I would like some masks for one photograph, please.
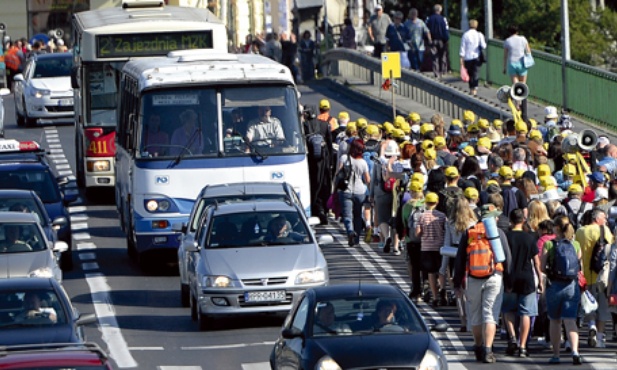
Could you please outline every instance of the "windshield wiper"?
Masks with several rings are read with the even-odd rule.
[[[195,140],[201,132],[201,128],[200,127],[195,130],[193,134],[189,140],[187,145],[183,147],[179,154],[176,157],[170,164],[168,167],[171,167],[179,164],[181,160],[184,156],[186,152],[191,153],[190,149],[192,146]]]
[[[250,151],[251,156],[255,157],[258,159],[263,161],[264,160],[268,158],[268,156],[264,154],[257,150],[257,146],[256,146],[251,142],[249,142],[245,140],[246,144]]]

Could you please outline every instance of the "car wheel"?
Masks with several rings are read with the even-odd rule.
[[[80,189],[86,188],[85,187],[85,175],[83,169],[80,153],[81,153],[81,146],[77,144],[77,139],[76,141],[76,146],[75,144],[76,152],[76,172],[77,184]]]
[[[37,120],[33,118],[28,117],[26,112],[25,119],[25,126],[28,127],[32,127],[36,126],[37,122]]]
[[[197,303],[194,297],[193,298],[191,294],[190,299],[190,307],[191,317],[192,321],[197,321],[198,318]]]
[[[17,103],[15,103],[15,114],[17,126],[24,126],[25,122],[25,120],[24,116],[19,113],[19,110],[17,106]]]
[[[72,233],[69,232],[68,236],[66,240],[62,240],[67,243],[69,249],[61,254],[60,264],[60,268],[64,271],[70,271],[74,268],[74,264],[72,250]]]
[[[135,262],[137,262],[139,258],[136,248],[135,244],[130,234],[130,229],[126,231],[127,237],[126,236],[127,245],[127,253],[131,260]]]
[[[190,303],[190,293],[189,286],[186,284],[182,284],[181,282],[181,288],[180,292],[181,296],[181,303],[183,307],[189,307]]]

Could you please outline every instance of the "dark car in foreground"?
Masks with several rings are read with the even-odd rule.
[[[431,328],[426,324],[416,308],[406,295],[398,289],[387,285],[371,285],[359,283],[314,288],[308,289],[291,310],[284,323],[280,337],[276,340],[270,359],[272,369],[315,369],[319,370],[356,369],[448,369],[447,361],[437,341],[431,333],[432,329],[444,331],[448,328],[444,325],[438,325]]]
[[[68,343],[82,344],[85,340],[82,326],[96,321],[95,315],[81,315],[71,302],[63,287],[54,278],[22,278],[0,279],[0,346],[29,344]]]
[[[61,343],[59,344],[25,345],[21,345],[1,347],[0,358],[0,370],[5,369],[33,369],[56,370],[109,370],[113,369],[106,353],[96,343],[85,343],[81,345],[77,345],[70,343]]]

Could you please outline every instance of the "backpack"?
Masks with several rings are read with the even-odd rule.
[[[379,141],[372,139],[368,139],[365,144],[365,149],[363,153],[363,158],[368,166],[368,173],[373,174],[374,161],[378,156],[379,145]]]
[[[516,196],[517,188],[513,186],[503,188],[502,194],[504,203],[503,214],[507,217],[509,217],[511,211],[518,208],[518,202]]]
[[[314,126],[310,128],[312,128],[314,132],[306,136],[306,140],[309,154],[312,159],[319,160],[324,157],[324,153],[326,142],[324,137]]]
[[[553,253],[553,257],[549,266],[550,276],[552,278],[562,280],[573,280],[577,278],[580,271],[580,263],[578,259],[577,253],[575,248],[571,241],[563,239],[554,244]]]
[[[352,171],[352,167],[350,157],[348,154],[347,158],[343,166],[336,174],[335,179],[335,183],[336,189],[340,191],[344,191],[348,189],[349,185],[349,181],[351,177]]]
[[[604,227],[602,225],[600,228],[600,237],[594,246],[592,252],[590,262],[590,268],[593,272],[597,273],[601,272],[605,262],[606,258],[605,247],[607,243],[605,237]]]
[[[462,189],[457,187],[456,189],[451,189],[445,188],[447,189],[440,190],[440,192],[446,199],[444,208],[442,208],[445,212],[446,215],[450,215],[451,210],[455,207],[455,203],[457,199],[464,196],[464,193]]]
[[[407,225],[408,231],[407,235],[410,242],[420,243],[421,237],[416,236],[415,230],[420,218],[425,210],[424,206],[420,206],[418,207],[414,207],[408,219]]]
[[[468,243],[467,248],[468,264],[467,266],[469,275],[478,278],[484,278],[493,275],[496,271],[500,270],[499,266],[495,262],[494,255],[487,237],[485,228],[482,222],[480,222],[468,230]]]
[[[564,200],[563,205],[567,212],[567,215],[569,219],[571,224],[573,225],[575,230],[576,230],[580,227],[580,223],[582,212],[586,207],[585,207],[587,203],[582,201],[579,210],[575,213],[572,209],[569,204],[569,200]]]
[[[396,187],[396,183],[397,179],[393,177],[391,177],[386,180],[383,180],[382,183],[382,189],[383,191],[388,193],[392,193],[394,188]]]

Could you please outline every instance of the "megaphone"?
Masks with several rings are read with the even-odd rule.
[[[54,33],[55,37],[59,39],[63,37],[64,35],[64,30],[60,28],[56,29],[55,28]]]
[[[521,101],[527,98],[529,94],[529,90],[528,86],[524,83],[520,82],[516,82],[509,91],[510,95],[514,100]]]
[[[586,151],[592,151],[595,147],[597,143],[597,135],[593,130],[585,129],[580,132],[578,140],[578,145],[581,150]]]
[[[504,103],[508,103],[511,87],[506,85],[505,85],[501,87],[500,87],[497,92],[497,98],[500,102]]]
[[[563,139],[562,144],[561,142],[562,150],[565,153],[569,153],[571,154],[578,153],[579,149],[579,135],[575,133],[572,133]]]
[[[4,23],[0,23],[0,31],[2,31],[6,30],[6,25]]]

